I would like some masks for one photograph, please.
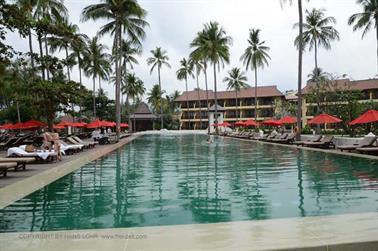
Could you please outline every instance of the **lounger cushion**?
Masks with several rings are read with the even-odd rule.
[[[51,156],[55,156],[57,155],[54,151],[53,149],[50,153],[50,151],[38,151],[31,153],[26,152],[26,151],[19,147],[13,147],[8,149],[7,154],[8,157],[13,156],[32,157],[38,157],[44,160]]]

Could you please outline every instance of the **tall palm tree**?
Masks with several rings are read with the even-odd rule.
[[[169,68],[171,67],[169,63],[168,64],[169,57],[167,56],[167,52],[160,47],[156,47],[156,49],[150,51],[152,55],[152,57],[147,58],[147,63],[150,67],[151,65],[150,74],[151,74],[156,67],[158,71],[158,77],[160,91],[162,89],[161,86],[161,76],[160,72],[163,65],[167,66]],[[163,122],[163,109],[161,104],[160,107],[160,114],[161,124],[161,128],[162,130],[164,125]],[[162,100],[161,97],[160,100]]]
[[[208,61],[213,64],[214,84],[215,115],[215,123],[217,123],[217,85],[216,70],[220,68],[220,66],[224,67],[224,63],[229,63],[230,56],[229,49],[229,45],[231,45],[232,41],[231,37],[227,35],[225,30],[216,22],[211,22],[204,25],[204,30],[198,33],[196,37],[190,45],[194,48],[193,55],[200,55],[204,59]]]
[[[193,63],[185,58],[184,58],[180,61],[180,66],[182,67],[178,69],[176,73],[178,81],[179,80],[185,80],[186,90],[186,97],[187,109],[187,113],[189,121],[189,127],[188,125],[189,130],[191,126],[190,124],[189,105],[188,86],[188,82],[187,84],[188,77],[194,77],[193,70]]]
[[[74,59],[77,63],[79,72],[79,81],[81,85],[82,83],[82,75],[83,59],[84,55],[87,50],[87,45],[86,41],[90,39],[89,38],[86,34],[76,32],[73,36],[71,42],[71,48],[72,52],[69,56],[69,60],[74,61]]]
[[[106,45],[102,44],[98,41],[98,36],[95,36],[87,42],[87,49],[84,53],[84,60],[85,64],[84,67],[84,71],[87,76],[92,76],[93,84],[93,116],[96,117],[96,77],[98,77],[100,83],[100,79],[107,79],[111,71],[111,67],[109,62],[111,56],[104,51],[108,49]]]
[[[266,65],[268,65],[268,59],[271,59],[267,52],[271,49],[264,45],[266,41],[260,41],[259,33],[260,35],[260,29],[250,29],[249,34],[248,44],[249,44],[244,53],[241,57],[241,59],[246,67],[246,69],[251,68],[255,73],[255,87],[254,91],[255,111],[255,121],[257,121],[257,87],[258,83],[257,78],[257,70],[260,66],[262,68]]]
[[[236,116],[237,120],[240,116],[240,113],[238,110],[238,97],[237,93],[239,92],[241,88],[244,88],[248,86],[247,82],[247,78],[244,72],[239,68],[235,67],[228,71],[228,76],[226,76],[223,80],[223,82],[227,83],[227,89],[229,90],[233,90],[235,91],[236,105]],[[239,116],[238,113],[238,112],[239,112]]]
[[[202,129],[202,113],[201,102],[200,93],[199,80],[199,76],[204,67],[202,62],[194,57],[194,59],[191,55],[190,61],[192,62],[195,72],[196,78],[197,90],[197,94],[199,106],[200,114],[200,129]]]
[[[312,72],[311,73],[307,75],[308,79],[307,81],[308,83],[313,82],[323,82],[329,79],[330,75],[329,73],[323,71],[322,68],[314,68]]]
[[[39,0],[35,2],[34,19],[40,22],[49,23],[54,23],[55,20],[61,18],[66,17],[68,12],[64,4],[64,0]],[[48,46],[47,33],[46,28],[43,34],[38,34],[39,38],[41,55],[42,56],[41,36],[42,36],[45,44],[45,56],[49,55],[48,51]],[[46,70],[47,80],[50,80],[49,73],[50,75],[49,64],[47,60],[46,66]]]
[[[357,3],[361,5],[363,10],[359,13],[354,14],[349,18],[348,23],[349,25],[353,25],[353,31],[355,31],[359,29],[363,29],[362,38],[364,38],[366,34],[370,31],[373,25],[374,26],[376,30],[377,50],[377,70],[378,68],[378,1],[376,0],[357,0]]]
[[[117,142],[120,138],[120,102],[121,70],[121,57],[122,35],[126,32],[127,37],[133,39],[131,40],[139,41],[145,37],[145,33],[144,29],[148,24],[145,19],[147,13],[139,4],[136,0],[104,0],[100,3],[87,6],[82,12],[82,20],[85,21],[92,19],[92,20],[105,19],[109,21],[109,22],[102,26],[99,31],[99,35],[102,35],[110,33],[114,38],[113,43],[115,62],[116,86],[115,90],[116,108],[116,126]]]
[[[302,69],[303,45],[303,9],[302,0],[297,0],[298,6],[298,18],[299,36],[298,34],[299,39],[298,46],[297,45],[298,51],[298,89],[297,94],[298,98],[297,107],[297,140],[301,139],[300,138],[301,131],[302,127]],[[280,0],[281,4],[288,2],[292,5],[293,0]]]
[[[331,41],[340,39],[338,31],[330,24],[336,24],[336,20],[333,16],[324,17],[325,14],[323,9],[313,9],[310,11],[306,10],[306,14],[305,23],[302,24],[303,28],[303,44],[304,48],[309,45],[309,50],[315,49],[314,50],[315,68],[318,68],[318,59],[317,55],[318,47],[322,46],[327,50],[331,48]],[[299,44],[299,35],[295,40],[295,44],[298,48]],[[293,26],[298,28],[299,24],[298,23]]]

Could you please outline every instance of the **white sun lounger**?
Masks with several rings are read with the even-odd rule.
[[[13,147],[8,149],[7,154],[8,157],[14,156],[25,157],[35,157],[39,158],[43,160],[48,160],[46,159],[50,158],[54,159],[57,155],[55,151],[54,150],[48,151],[43,151],[27,152],[21,148],[19,147]]]

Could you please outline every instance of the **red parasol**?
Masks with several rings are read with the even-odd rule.
[[[279,126],[283,124],[279,121],[277,120],[269,119],[271,120],[266,120],[262,122],[263,125],[274,126]]]
[[[104,127],[106,126],[106,122],[100,120],[96,120],[92,122],[91,122],[86,125],[87,128],[95,128]]]
[[[120,127],[122,128],[126,128],[130,126],[126,123],[120,123]]]
[[[224,123],[219,124],[219,126],[226,127],[230,127],[233,125],[227,122],[222,122]]]
[[[65,129],[65,126],[57,124],[55,125],[53,125],[53,129]]]
[[[13,125],[11,123],[8,123],[1,125],[0,128],[1,129],[7,130],[11,128]]]
[[[342,120],[336,117],[323,113],[315,117],[307,123],[312,124],[322,124],[337,123],[342,122]]]
[[[361,115],[357,118],[349,123],[349,125],[361,124],[377,122],[378,120],[378,110],[368,110],[368,111]]]
[[[288,116],[286,116],[278,120],[279,123],[284,124],[295,124],[297,121],[298,120],[294,117]]]
[[[256,122],[252,119],[250,119],[248,120],[244,122],[243,121],[243,126],[257,126],[258,125],[257,122]]]
[[[242,121],[238,121],[233,125],[238,126],[244,126],[244,122]]]

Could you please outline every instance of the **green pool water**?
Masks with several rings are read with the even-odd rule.
[[[206,135],[177,135],[171,136],[147,135],[138,138],[131,143],[107,156],[92,162],[1,210],[0,211],[0,232],[36,231],[130,227],[182,224],[224,222],[231,221],[313,216],[378,211],[378,161],[366,159],[250,142],[219,138],[212,144],[206,143]]]

